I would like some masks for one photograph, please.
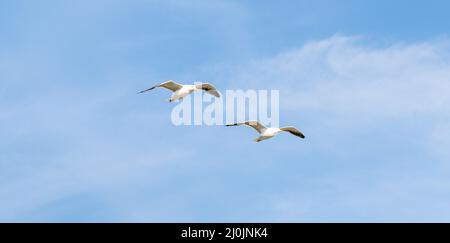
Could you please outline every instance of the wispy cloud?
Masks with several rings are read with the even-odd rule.
[[[302,163],[322,163],[321,172],[314,177],[298,178],[285,193],[276,193],[267,199],[273,202],[274,218],[310,221],[348,220],[353,221],[449,220],[450,211],[444,204],[435,202],[430,198],[439,198],[446,201],[450,199],[443,196],[447,187],[449,174],[445,172],[450,158],[445,148],[449,146],[448,124],[450,101],[450,50],[449,41],[445,39],[416,43],[402,43],[380,44],[365,37],[349,37],[337,35],[324,40],[311,42],[301,47],[261,60],[257,60],[238,67],[227,67],[222,75],[230,80],[227,86],[234,87],[242,84],[248,87],[280,88],[281,124],[300,124],[309,139]],[[328,155],[320,159],[320,155],[311,151],[321,151]]]
[[[272,58],[255,62],[242,68],[233,79],[238,83],[244,81],[260,86],[261,83],[274,87],[280,87],[285,95],[285,105],[293,109],[312,109],[336,113],[347,112],[372,116],[386,116],[393,117],[432,112],[439,113],[446,110],[450,101],[448,94],[450,69],[449,56],[449,42],[445,40],[406,44],[378,45],[365,38],[346,37],[338,35],[328,39],[307,44],[301,48],[282,53]]]

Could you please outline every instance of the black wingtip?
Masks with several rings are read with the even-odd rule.
[[[140,94],[144,93],[148,91],[150,91],[156,88],[156,86],[153,87],[139,92],[137,93]]]

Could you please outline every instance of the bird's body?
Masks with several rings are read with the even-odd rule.
[[[260,123],[255,121],[248,121],[246,122],[238,123],[226,125],[227,126],[235,126],[246,125],[251,127],[255,129],[260,135],[259,137],[254,140],[258,142],[272,138],[281,132],[288,132],[294,135],[303,139],[306,137],[299,130],[294,127],[273,128],[268,128],[264,126]]]
[[[194,85],[183,85],[183,87],[181,89],[177,90],[174,92],[169,100],[169,102],[171,102],[182,99],[195,91],[196,91],[196,89]]]
[[[260,141],[264,140],[269,139],[277,135],[277,134],[282,131],[278,128],[267,128],[259,135],[261,136],[256,139]]]
[[[175,82],[171,80],[162,83],[154,86],[148,89],[144,90],[138,93],[143,93],[154,89],[158,87],[165,88],[171,90],[173,93],[170,99],[169,98],[169,102],[172,102],[183,99],[183,98],[196,91],[200,91],[203,90],[212,95],[216,97],[220,97],[220,96],[219,92],[215,89],[215,87],[210,84],[206,83],[202,83],[193,85],[182,85]]]

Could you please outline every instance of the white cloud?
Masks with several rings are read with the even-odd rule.
[[[320,150],[330,156],[325,159],[311,159],[315,163],[323,163],[318,168],[324,172],[312,177],[305,175],[290,182],[292,186],[283,193],[268,195],[267,200],[272,203],[272,215],[275,220],[312,221],[329,221],[334,219],[356,221],[448,220],[449,213],[446,194],[448,182],[448,170],[450,138],[448,122],[450,115],[450,40],[439,40],[415,43],[376,44],[365,38],[336,36],[327,39],[309,43],[303,46],[263,60],[257,60],[238,67],[227,67],[221,75],[229,81],[228,88],[238,87],[280,89],[281,124],[299,124],[306,134],[308,139],[302,148],[305,158],[311,152],[313,157],[321,156]],[[298,163],[311,163],[302,157]],[[326,167],[338,164],[339,169]]]
[[[416,44],[395,44],[388,46],[366,45],[365,39],[339,36],[335,36],[328,39],[307,44],[301,48],[292,50],[261,61],[256,61],[235,71],[234,84],[250,81],[250,85],[261,87],[263,83],[268,88],[280,88],[284,99],[284,106],[290,109],[320,111],[341,114],[350,114],[377,117],[401,117],[429,113],[441,113],[449,110],[450,100],[450,65],[448,61],[450,56],[448,41],[427,42]]]
[[[227,68],[223,76],[230,80],[228,88],[241,86],[274,89],[280,89],[281,123],[292,123],[290,115],[295,113],[294,118],[308,119],[304,114],[311,113],[314,120],[310,120],[309,131],[326,130],[331,133],[351,135],[358,128],[364,130],[377,129],[393,125],[405,128],[411,139],[424,140],[423,148],[428,147],[431,153],[446,155],[442,151],[443,143],[448,140],[446,129],[450,115],[450,43],[447,39],[408,44],[402,43],[385,44],[381,45],[361,37],[334,36],[327,39],[309,43],[299,48],[262,60],[257,60],[235,68]],[[397,131],[393,130],[388,136],[395,136]],[[448,160],[450,156],[440,157]]]

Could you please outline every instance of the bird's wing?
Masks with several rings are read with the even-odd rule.
[[[256,121],[246,121],[246,122],[231,124],[225,126],[235,126],[246,125],[251,127],[255,129],[258,133],[261,133],[267,128],[258,122]]]
[[[162,87],[170,90],[174,92],[182,88],[183,87],[182,85],[175,82],[171,80],[170,80],[168,81],[167,81],[159,85],[158,86],[158,87]]]
[[[201,89],[214,96],[219,98],[220,96],[220,94],[214,86],[208,83],[201,83],[203,84],[198,84],[197,83],[196,88]]]
[[[154,89],[158,87],[160,87],[168,89],[174,92],[182,88],[182,85],[179,84],[171,80],[164,82],[160,84],[154,86],[148,89],[144,90],[138,93],[143,93]]]
[[[288,132],[296,136],[304,139],[305,138],[304,134],[294,127],[283,127],[285,128],[280,128],[280,130]]]

